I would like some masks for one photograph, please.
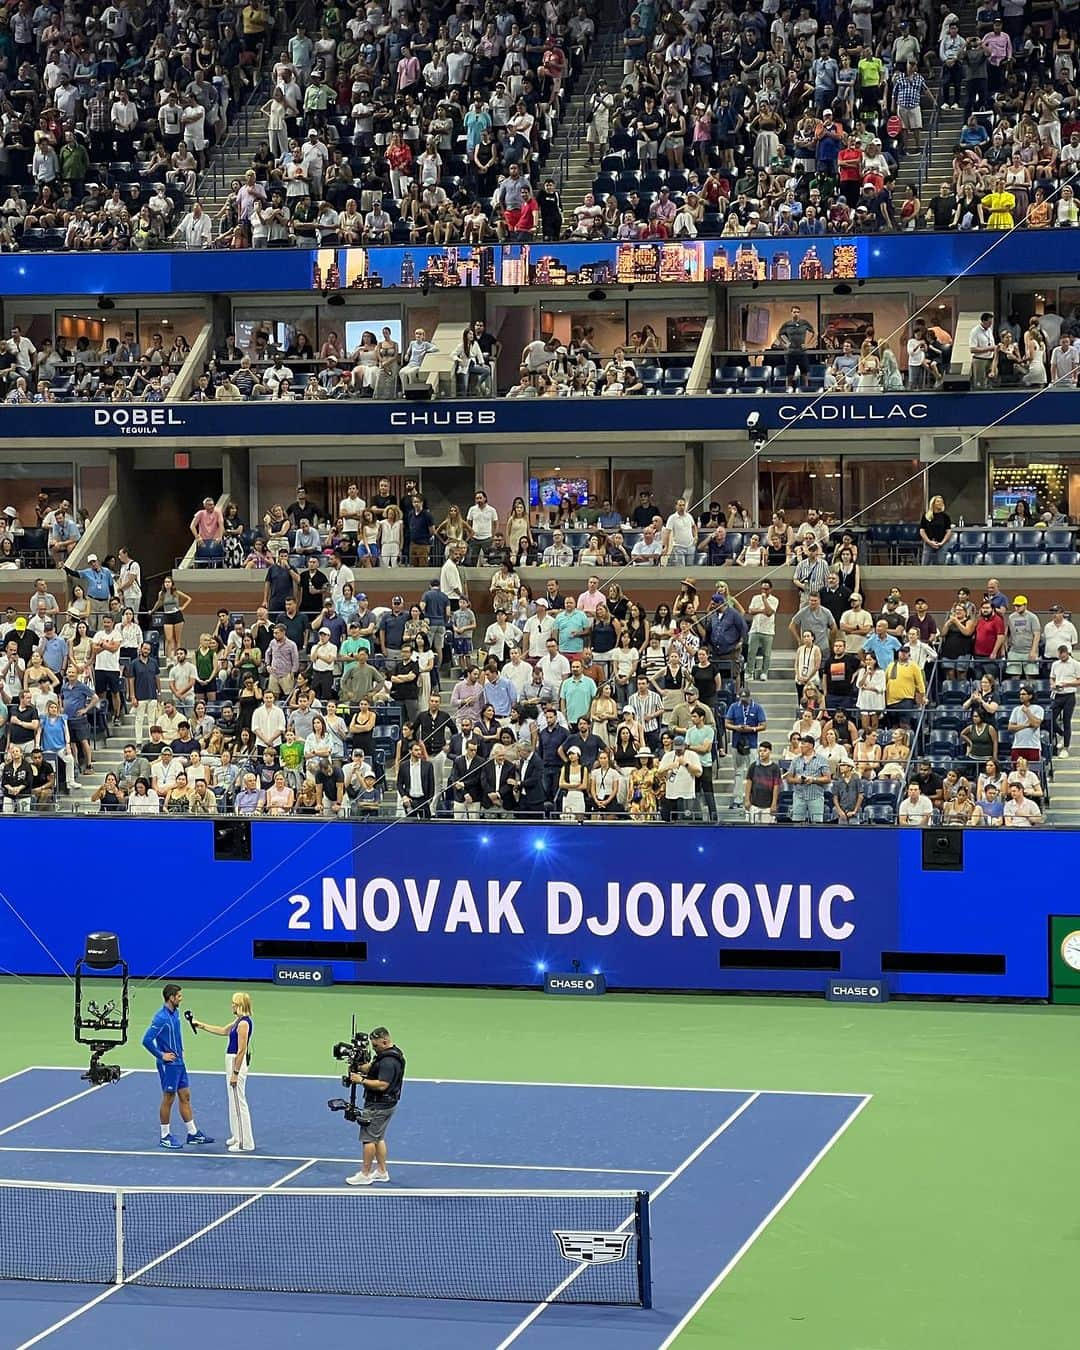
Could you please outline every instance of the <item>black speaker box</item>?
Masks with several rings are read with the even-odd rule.
[[[252,856],[251,847],[251,822],[247,820],[222,820],[214,822],[214,861],[250,861]]]
[[[964,832],[960,829],[931,828],[922,830],[922,869],[932,871],[963,871],[964,863]]]

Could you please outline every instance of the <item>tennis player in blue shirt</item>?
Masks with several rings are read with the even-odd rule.
[[[161,1149],[180,1150],[185,1144],[171,1133],[171,1115],[174,1101],[178,1099],[180,1116],[186,1127],[186,1143],[191,1144],[211,1144],[214,1140],[198,1129],[191,1105],[188,1075],[184,1061],[179,1007],[182,1001],[182,987],[174,983],[165,984],[162,994],[163,1004],[144,1035],[142,1043],[156,1061],[163,1095],[159,1115]]]

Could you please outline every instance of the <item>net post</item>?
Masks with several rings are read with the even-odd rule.
[[[651,1278],[650,1222],[649,1212],[650,1197],[648,1192],[637,1192],[635,1207],[635,1225],[637,1236],[637,1267],[640,1305],[647,1310],[652,1307]]]
[[[115,1210],[115,1232],[116,1258],[115,1285],[122,1285],[124,1281],[124,1227],[123,1223],[124,1205],[124,1193],[123,1189],[117,1189],[114,1196]]]

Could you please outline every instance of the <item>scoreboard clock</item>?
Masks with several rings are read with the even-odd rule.
[[[1052,1003],[1080,1004],[1080,916],[1053,916],[1050,920],[1050,948],[1049,952],[1051,996]]]

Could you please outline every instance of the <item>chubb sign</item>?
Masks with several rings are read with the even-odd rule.
[[[153,435],[166,428],[179,428],[185,426],[185,420],[176,408],[160,406],[130,408],[121,406],[116,408],[93,408],[93,423],[96,428],[110,427],[125,435]]]

